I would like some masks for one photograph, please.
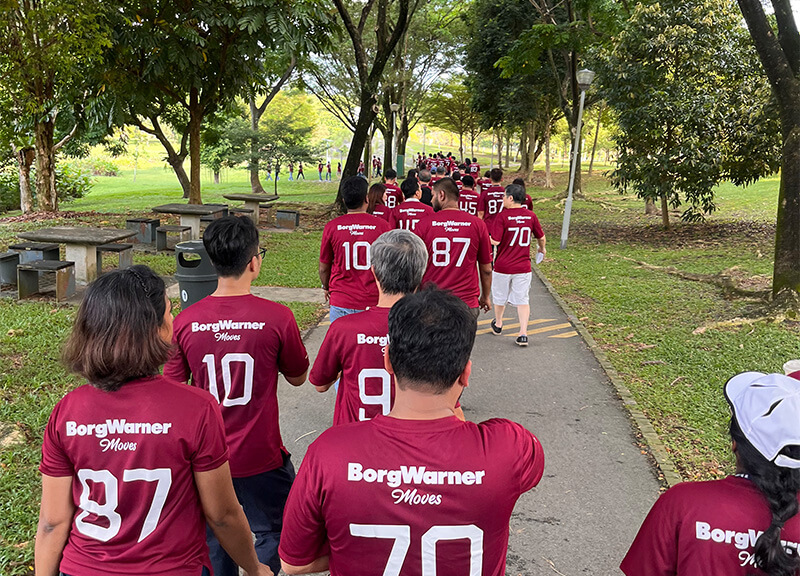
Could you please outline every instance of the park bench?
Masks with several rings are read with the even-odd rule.
[[[151,218],[131,218],[126,220],[126,228],[128,229],[137,231],[137,235],[130,239],[130,242],[135,243],[154,243],[156,239],[156,229],[160,224],[160,220]]]
[[[206,203],[205,206],[213,206],[222,208],[222,211],[217,213],[203,216],[202,215],[200,219],[201,223],[209,223],[216,219],[228,216],[229,214],[229,208],[227,204]]]
[[[12,284],[16,285],[17,281],[17,266],[20,261],[20,253],[10,251],[8,252],[0,253],[0,284]]]
[[[33,242],[23,242],[9,246],[9,249],[18,252],[20,257],[20,263],[25,263],[40,260],[59,260],[59,245],[54,243]]]
[[[229,214],[231,215],[240,216],[245,215],[253,217],[254,209],[250,208],[229,208]]]
[[[63,301],[76,293],[75,271],[75,262],[55,260],[38,260],[19,264],[17,268],[17,286],[19,299],[23,299],[40,292],[40,284],[42,279],[49,276],[53,277],[55,283],[56,301]]]
[[[156,250],[167,250],[167,233],[178,233],[181,241],[191,240],[192,227],[183,225],[167,225],[163,226],[156,227]]]
[[[133,265],[133,261],[132,257],[133,253],[133,246],[129,243],[109,243],[107,244],[99,245],[96,247],[97,259],[97,272],[100,276],[102,269],[102,256],[104,252],[117,253],[119,260],[118,265],[119,269],[123,269],[128,268]]]
[[[289,210],[276,210],[276,226],[279,228],[296,229],[299,225],[299,211]]]

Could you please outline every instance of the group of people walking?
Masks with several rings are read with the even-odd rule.
[[[330,570],[331,575],[504,575],[511,514],[518,497],[538,484],[545,471],[544,448],[533,433],[508,419],[466,422],[459,400],[470,379],[478,314],[494,309],[493,333],[501,333],[503,307],[509,303],[527,315],[533,238],[537,254],[545,255],[545,237],[521,184],[502,185],[502,174],[494,171],[483,181],[437,168],[435,177],[425,168],[396,185],[396,174],[387,169],[384,183],[371,186],[360,176],[344,180],[340,191],[348,212],[325,225],[320,248],[319,277],[330,306],[331,325],[312,364],[290,309],[251,294],[251,283],[259,276],[265,251],[259,248],[259,232],[249,218],[227,217],[213,221],[202,238],[219,278],[216,292],[173,317],[163,280],[145,265],[112,271],[88,286],[63,353],[67,366],[87,381],[56,404],[45,430],[42,451],[42,503],[36,542],[36,573],[40,576],[114,574],[201,576],[237,575],[239,566],[249,575],[300,574]],[[784,375],[749,372],[731,378],[723,388],[731,410],[730,430],[737,475],[713,482],[680,484],[656,502],[620,567],[628,576],[724,574],[798,575],[800,460],[800,380]],[[321,394],[335,389],[333,425],[311,444],[297,474],[279,433],[277,393],[279,373],[294,387],[309,381]]]

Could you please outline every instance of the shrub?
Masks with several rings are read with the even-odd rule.
[[[92,185],[92,181],[89,175],[72,165],[58,163],[56,167],[56,183],[57,195],[60,202],[68,202],[76,198],[80,198],[90,191]],[[16,166],[11,165],[0,170],[0,212],[3,212],[20,209],[19,175]],[[36,190],[35,185],[35,165],[31,170],[30,179],[35,201]]]
[[[20,200],[18,174],[12,165],[11,166],[0,170],[0,212],[4,212],[12,210],[16,210],[20,208]]]

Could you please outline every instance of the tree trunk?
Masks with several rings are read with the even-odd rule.
[[[36,122],[35,127],[36,169],[36,186],[38,206],[38,211],[53,212],[58,211],[58,202],[55,184],[55,174],[54,131],[54,122],[49,119],[43,122]]]
[[[665,230],[670,230],[670,225],[669,212],[668,199],[666,194],[662,194],[661,197],[662,219],[662,223]]]
[[[502,154],[503,142],[501,129],[498,128],[496,133],[497,137],[497,167],[502,169]]]
[[[551,158],[550,150],[551,136],[551,123],[549,120],[546,125],[545,144],[545,188],[551,189],[554,187],[552,179],[551,166],[550,162]]]
[[[252,135],[250,141],[250,154],[249,165],[251,192],[255,194],[263,194],[265,191],[260,181],[260,165],[258,153],[258,138],[257,134],[259,125],[260,114],[254,98],[250,97],[249,102],[251,126]]]
[[[23,213],[28,213],[33,211],[33,192],[31,187],[30,174],[30,170],[32,165],[35,160],[35,148],[25,148],[17,149],[15,146],[14,152],[18,165],[19,177],[20,199],[20,207]]]
[[[604,109],[604,105],[600,105],[598,115],[596,128],[595,132],[594,141],[591,154],[590,163],[588,171],[588,175],[592,175],[593,165],[594,160],[598,141],[599,132],[601,125],[601,120]]]
[[[654,202],[652,198],[648,197],[645,201],[645,215],[653,215],[657,214],[657,210]]]
[[[202,204],[201,192],[200,163],[200,130],[203,117],[202,108],[199,102],[198,89],[193,87],[190,91],[190,98],[189,142],[190,172],[190,183],[189,204]]]
[[[213,173],[213,177],[215,185],[220,183],[220,172],[217,170],[216,169]]]
[[[363,150],[370,132],[375,116],[372,106],[374,102],[372,95],[372,90],[368,88],[368,90],[362,92],[361,96],[359,116],[358,117],[345,164],[343,168],[342,179],[343,180],[356,175]],[[335,205],[337,211],[344,214],[345,210],[340,190],[338,190]]]
[[[531,168],[528,164],[528,156],[526,153],[527,149],[528,129],[527,131],[527,125],[523,127],[521,132],[520,143],[518,153],[521,152],[521,158],[520,171],[526,173],[530,172]]]
[[[393,144],[394,146],[391,124],[391,119],[389,122],[389,127],[385,131],[381,130],[384,137],[384,142],[383,165],[382,173],[385,174],[386,169],[392,168]]]

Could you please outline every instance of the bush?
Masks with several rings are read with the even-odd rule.
[[[0,171],[0,213],[12,210],[16,210],[20,208],[20,200],[18,174],[15,169],[11,166]]]
[[[114,177],[119,175],[119,167],[112,161],[100,158],[85,158],[65,164],[71,167],[75,171],[79,171],[87,173],[94,176],[105,176]]]
[[[92,185],[92,181],[89,175],[72,165],[58,163],[56,167],[56,183],[57,195],[60,202],[68,202],[76,198],[80,198],[90,191]],[[0,213],[20,209],[19,175],[16,166],[10,166],[0,170]],[[35,184],[35,166],[31,168],[30,179],[34,197],[34,206],[36,193]]]

